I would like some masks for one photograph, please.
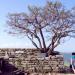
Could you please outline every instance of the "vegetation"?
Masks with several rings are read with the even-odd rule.
[[[40,7],[34,6],[33,7],[29,6],[28,9],[29,7],[29,11],[28,15],[27,13],[12,13],[8,15],[8,22],[7,22],[9,27],[10,27],[9,33],[14,34],[21,34],[28,37],[32,43],[36,48],[41,50],[43,52],[47,53],[48,55],[53,53],[55,48],[61,43],[62,39],[63,39],[69,36],[70,37],[75,37],[75,12],[74,14],[75,10],[73,7],[71,10],[69,10],[65,9],[61,3],[62,2],[53,2],[49,1],[44,7]]]

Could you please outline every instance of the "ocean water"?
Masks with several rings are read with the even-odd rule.
[[[71,62],[72,54],[73,53],[60,53],[63,55],[64,59],[64,64],[67,66],[69,66]]]

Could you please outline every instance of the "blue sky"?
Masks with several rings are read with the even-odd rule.
[[[19,47],[24,48],[29,48],[33,47],[30,41],[25,37],[25,38],[21,36],[17,37],[19,36],[14,36],[14,37],[6,33],[8,32],[6,32],[7,26],[6,24],[7,18],[8,13],[23,12],[28,12],[28,7],[27,9],[28,5],[29,5],[44,6],[42,5],[46,4],[46,1],[48,0],[1,0],[0,3],[0,48],[19,48],[17,47],[21,48]],[[70,52],[75,51],[75,39],[67,39],[67,41],[66,42],[61,44],[61,45],[56,48],[56,50],[63,52]],[[75,0],[61,0],[62,4],[67,8],[69,9],[75,5]]]

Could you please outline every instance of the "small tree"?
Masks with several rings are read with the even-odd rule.
[[[50,2],[52,1],[48,2],[47,3],[44,7],[35,7],[37,6],[32,7],[28,7],[30,12],[29,14],[23,13],[17,13],[9,14],[8,17],[9,17],[8,24],[11,28],[11,30],[12,28],[11,33],[16,33],[14,34],[20,33],[18,34],[23,34],[28,37],[34,46],[38,49],[42,50],[42,51],[47,53],[50,54],[54,51],[54,50],[60,43],[62,38],[64,38],[68,36],[73,37],[75,36],[75,16],[74,11],[75,13],[74,9],[69,10],[65,9],[64,8],[61,3],[62,2]],[[37,41],[37,42],[35,41],[36,39]]]

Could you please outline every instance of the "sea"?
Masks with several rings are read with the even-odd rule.
[[[64,64],[65,66],[69,66],[71,63],[72,53],[61,53],[63,56],[64,60]]]

